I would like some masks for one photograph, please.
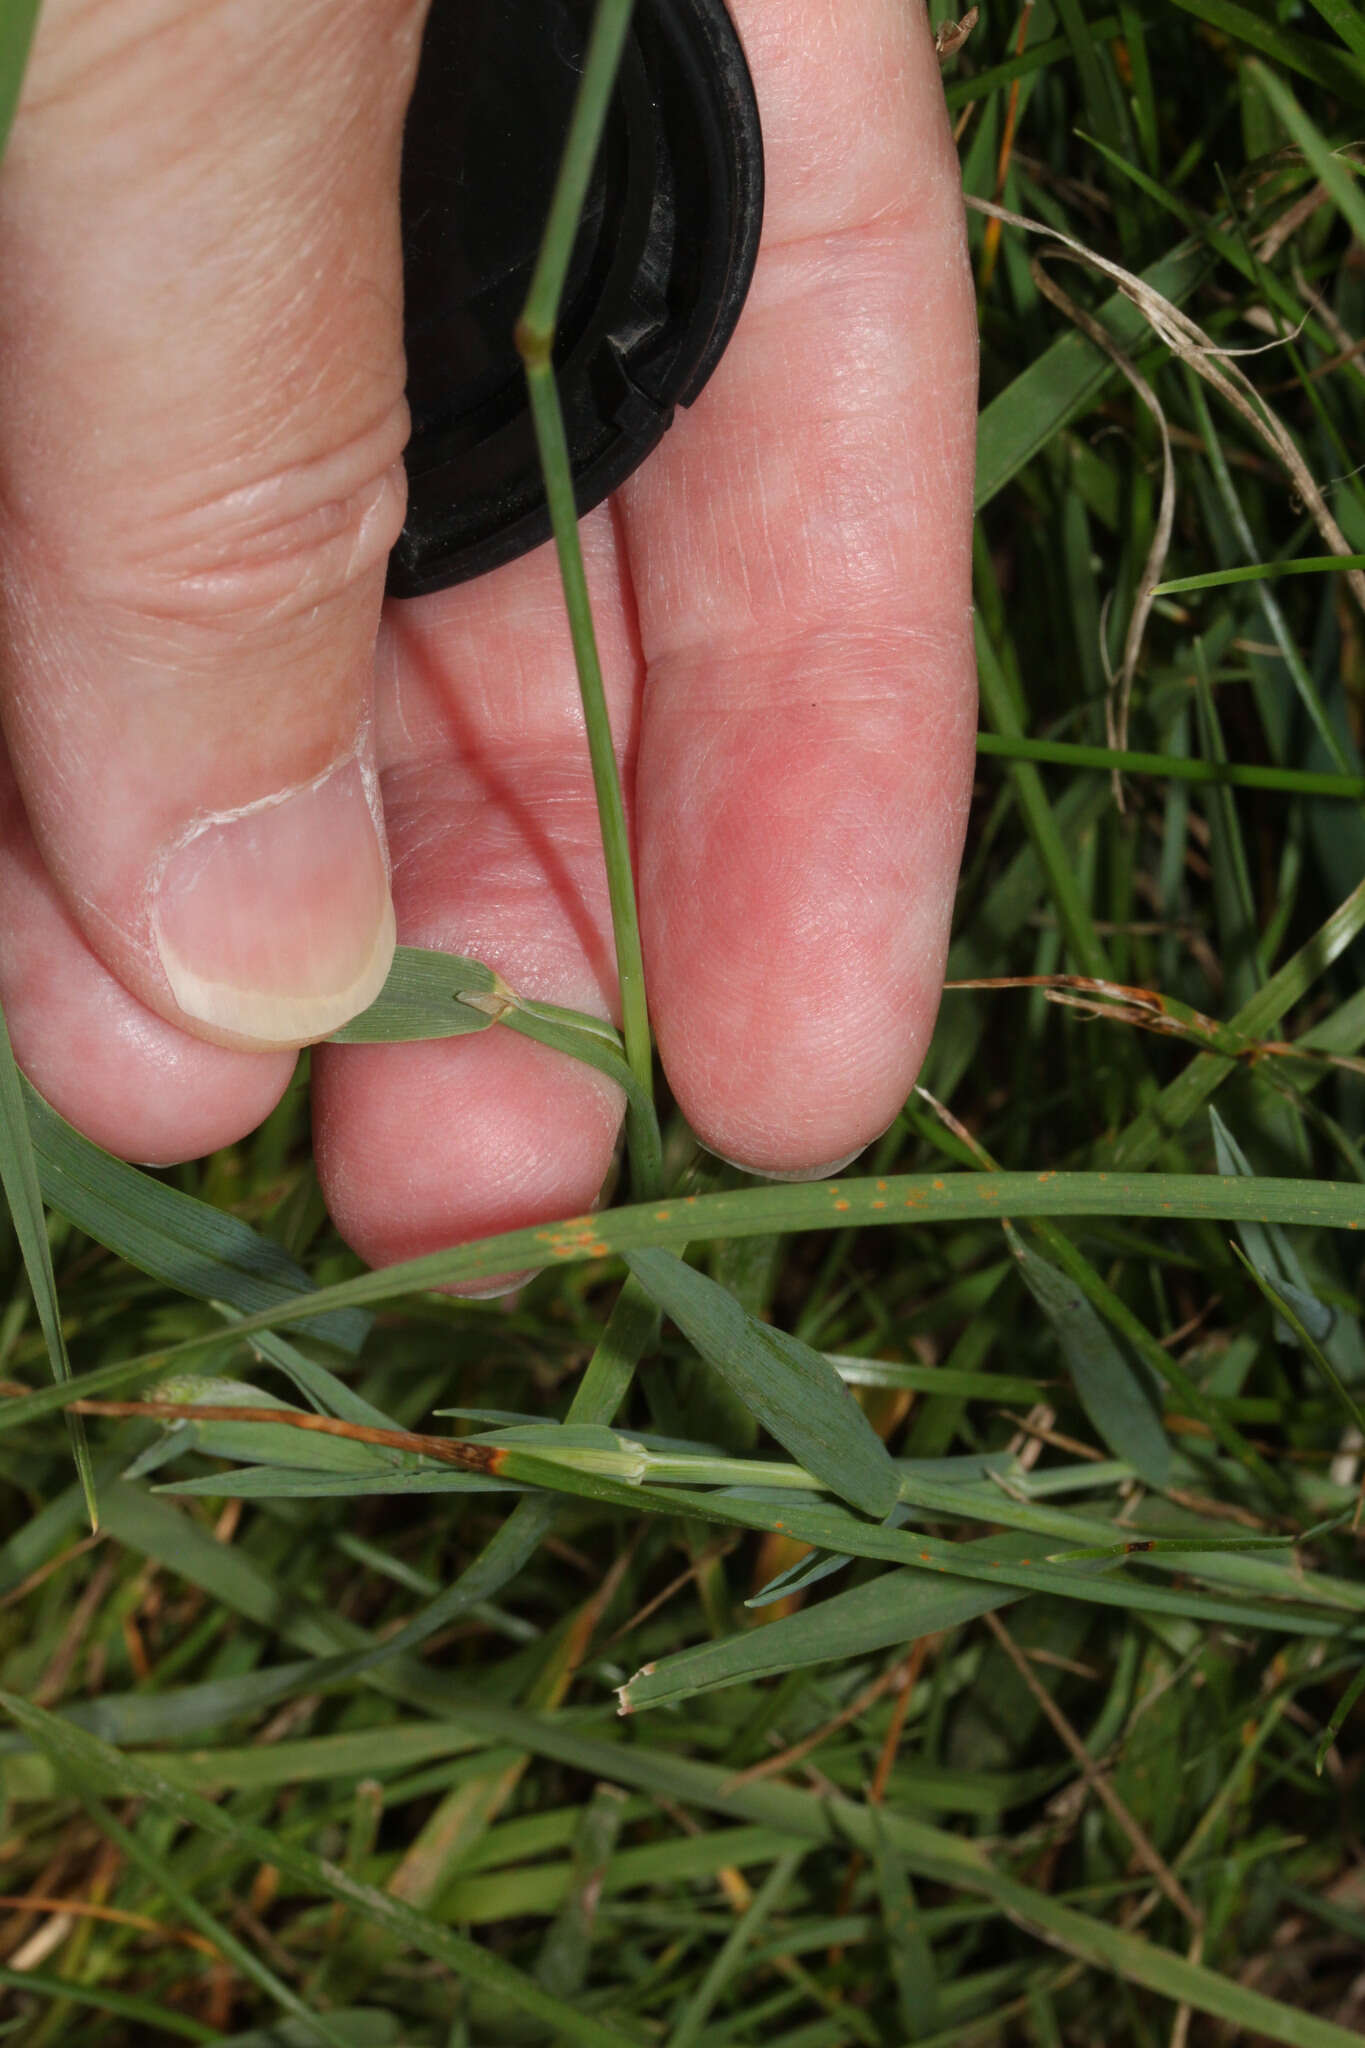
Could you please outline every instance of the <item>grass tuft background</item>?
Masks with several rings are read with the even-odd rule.
[[[1360,1846],[1365,1598],[1358,1516],[1363,1463],[1365,711],[1364,31],[1350,0],[1041,0],[1021,12],[989,5],[945,71],[970,196],[984,348],[976,589],[984,738],[949,981],[921,1092],[847,1182],[767,1190],[698,1157],[665,1114],[662,1201],[552,1233],[549,1268],[509,1307],[425,1292],[442,1274],[523,1264],[492,1245],[367,1281],[329,1231],[308,1155],[306,1074],[251,1141],[157,1178],[95,1156],[0,1065],[6,1195],[0,1270],[0,2028],[24,2048],[227,2042],[235,2048],[451,2048],[562,2041],[681,2048],[1275,2042],[1342,2048],[1365,2028],[1365,1863]],[[621,1047],[500,991],[460,1028],[524,1028],[617,1072]],[[450,1012],[449,969],[407,958],[395,1003]],[[32,8],[0,25],[0,116],[9,107]]]

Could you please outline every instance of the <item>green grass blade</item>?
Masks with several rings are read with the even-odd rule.
[[[1359,803],[1365,802],[1365,777],[1257,764],[1235,764],[1191,757],[1126,750],[1026,737],[1022,734],[981,732],[976,738],[979,755],[1127,775],[1149,775],[1187,783],[1276,791],[1288,795],[1306,795]]]
[[[101,1985],[91,1985],[38,1972],[0,1967],[0,1987],[46,2000],[50,2010],[64,2001],[133,2022],[191,2042],[214,2044],[214,2048],[227,2048],[221,2031],[144,1998]],[[300,2043],[300,2048],[311,2048],[311,2044]]]
[[[777,1231],[952,1222],[1002,1217],[1112,1217],[1277,1222],[1355,1231],[1365,1228],[1365,1189],[1358,1184],[1259,1177],[1252,1182],[1214,1175],[1098,1173],[954,1173],[742,1188],[663,1204],[645,1203],[483,1239],[335,1284],[308,1297],[288,1297],[242,1320],[234,1333],[247,1338],[259,1330],[392,1300],[420,1289],[487,1277],[547,1261],[562,1265],[652,1247],[679,1250],[693,1239],[755,1236]],[[63,1407],[70,1398],[92,1397],[147,1382],[190,1363],[223,1341],[220,1332],[93,1369],[63,1387],[39,1390],[0,1405],[0,1434]]]
[[[1307,574],[1336,573],[1344,570],[1365,568],[1365,554],[1303,557],[1288,560],[1231,567],[1165,581],[1154,587],[1153,597],[1161,597],[1219,588],[1230,585]]]
[[[623,1090],[630,1108],[637,1143],[644,1145],[645,1186],[657,1184],[661,1170],[661,1150],[651,1091],[643,1087],[624,1056],[620,1037],[609,1023],[577,1012],[523,998],[483,963],[431,950],[399,947],[386,983],[372,1006],[330,1037],[331,1044],[369,1044],[440,1039],[486,1030],[498,1023],[595,1068]]]
[[[1308,991],[1365,929],[1365,885],[1363,881],[1331,914],[1314,934],[1229,1021],[1228,1029],[1249,1040],[1263,1037]],[[1146,1165],[1159,1153],[1168,1138],[1181,1132],[1215,1089],[1234,1071],[1237,1061],[1218,1053],[1201,1053],[1100,1154],[1103,1163],[1128,1170]]]
[[[1111,978],[1110,963],[1077,880],[1074,861],[1061,836],[1039,773],[1028,761],[1016,760],[1010,771],[1026,829],[1048,883],[1058,918],[1073,954],[1075,970],[1096,978]],[[983,714],[1000,735],[1010,740],[1022,734],[1022,720],[979,613],[975,620],[978,674]]]
[[[1330,1334],[1334,1319],[1332,1311],[1315,1297],[1291,1242],[1279,1227],[1245,1222],[1238,1226],[1238,1234],[1252,1269],[1290,1302],[1316,1340],[1321,1342]],[[1214,1138],[1216,1163],[1221,1172],[1255,1178],[1253,1169],[1222,1118],[1212,1106],[1208,1113]]]
[[[1311,4],[1361,63],[1365,66],[1365,20],[1354,0],[1309,0]]]
[[[880,1898],[887,1945],[896,1982],[899,2017],[907,2042],[917,2042],[932,2034],[940,2017],[939,1988],[933,1950],[921,1920],[912,1884],[893,1836],[881,1823],[880,1806],[872,1806],[874,1845],[872,1862]]]
[[[1320,1739],[1314,1758],[1315,1773],[1320,1776],[1324,1767],[1327,1754],[1358,1701],[1365,1692],[1365,1663],[1363,1663],[1351,1681],[1334,1711]]]
[[[978,424],[975,507],[981,511],[1029,461],[1042,452],[1065,425],[1088,411],[1117,372],[1108,356],[1074,331],[1057,340],[983,408]],[[1208,270],[1208,257],[1201,248],[1185,242],[1140,274],[1153,291],[1179,305],[1189,295]],[[1123,351],[1141,344],[1149,332],[1143,316],[1125,295],[1115,292],[1098,310],[1097,317]]]
[[[390,1043],[442,1038],[487,1030],[497,1018],[499,997],[514,1000],[499,976],[482,963],[428,949],[398,947],[386,982],[371,1006],[329,1037],[329,1043],[348,1044]]]
[[[276,1303],[306,1297],[314,1290],[305,1272],[277,1245],[256,1233],[234,1216],[187,1195],[113,1158],[79,1134],[25,1082],[21,1083],[42,1190],[49,1205],[130,1264],[188,1295],[227,1303],[246,1316]],[[350,1356],[360,1350],[370,1319],[346,1308],[304,1317],[307,1332]]]
[[[1348,161],[1339,157],[1301,107],[1289,87],[1269,68],[1251,59],[1249,68],[1294,142],[1299,146],[1320,182],[1328,192],[1358,240],[1365,240],[1365,195]],[[1357,105],[1365,104],[1365,68],[1358,71]]]
[[[1310,1358],[1334,1393],[1348,1420],[1358,1430],[1365,1434],[1365,1414],[1301,1315],[1300,1304],[1281,1280],[1278,1284],[1256,1265],[1247,1253],[1238,1253],[1255,1283],[1275,1310],[1277,1318]]]
[[[669,2048],[696,2048],[710,2015],[739,1970],[744,1957],[789,1888],[809,1850],[803,1846],[779,1857],[717,1952],[701,1982],[682,2011],[669,2038]]]
[[[1100,1438],[1116,1456],[1126,1460],[1151,1486],[1161,1489],[1170,1483],[1171,1449],[1152,1403],[1118,1344],[1075,1282],[1030,1248],[1008,1224],[1005,1232],[1025,1284],[1055,1331],[1080,1402]]]
[[[804,1466],[842,1496],[871,1515],[885,1516],[897,1499],[897,1473],[888,1452],[841,1379],[824,1357],[792,1336],[748,1316],[733,1296],[707,1277],[665,1251],[642,1249],[627,1256],[632,1274],[772,1435]]]
[[[983,1581],[948,1581],[914,1568],[901,1568],[753,1630],[657,1658],[619,1690],[621,1712],[632,1712],[824,1662],[849,1662],[874,1652],[956,1627],[1024,1598],[1022,1591]],[[1004,1552],[1029,1554],[1031,1538],[993,1537],[965,1545],[964,1554],[978,1555],[984,1569]]]
[[[59,1383],[70,1382],[71,1376],[39,1179],[24,1098],[25,1085],[16,1066],[4,1013],[0,1010],[0,1183],[8,1204],[54,1379]],[[72,1414],[67,1423],[69,1438],[92,1529],[98,1527],[99,1515],[89,1450],[82,1419]]]
[[[640,1092],[652,1101],[653,1062],[635,892],[621,786],[613,744],[579,536],[572,473],[552,357],[560,299],[630,20],[632,0],[598,0],[571,123],[528,297],[516,329],[553,530],[580,689],[608,881],[626,1053]],[[641,1195],[657,1192],[659,1166],[651,1125],[631,1100],[627,1120],[632,1162]]]
[[[41,0],[8,0],[0,10],[0,159],[3,155],[18,103],[32,39],[38,16]]]

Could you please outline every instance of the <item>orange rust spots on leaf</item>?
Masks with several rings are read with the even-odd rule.
[[[1036,1176],[1038,1184],[1045,1184],[1057,1176],[1055,1170],[1045,1170]]]
[[[836,1211],[846,1211],[850,1209],[851,1205],[847,1199],[836,1199],[833,1205]]]
[[[921,1552],[920,1557],[921,1561],[928,1563],[932,1562],[931,1554],[927,1552]]]
[[[933,1186],[936,1191],[942,1192],[945,1188],[945,1184],[944,1180],[940,1178],[936,1178],[933,1183]]]
[[[654,1220],[662,1223],[666,1223],[670,1220],[671,1212],[666,1209],[662,1209],[655,1212]]]
[[[611,1248],[603,1242],[585,1244],[583,1248],[589,1257],[601,1257],[608,1256]]]
[[[878,1193],[885,1193],[888,1191],[888,1183],[884,1180],[878,1180],[875,1185]]]
[[[870,1206],[875,1210],[883,1210],[887,1207],[887,1203],[883,1200],[878,1199],[873,1201]]]
[[[1031,1566],[1032,1560],[1026,1557],[1019,1560],[1020,1565],[1023,1567],[1027,1567]]]

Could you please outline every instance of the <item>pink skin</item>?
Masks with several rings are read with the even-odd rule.
[[[0,309],[0,554],[9,627],[3,718],[33,832],[12,794],[0,830],[0,987],[21,1062],[63,1114],[111,1149],[144,1161],[193,1155],[251,1130],[286,1085],[293,1055],[204,1030],[181,1013],[148,939],[145,875],[181,822],[317,778],[361,736],[379,774],[399,941],[476,954],[529,994],[607,1014],[613,1009],[611,930],[571,656],[549,550],[436,598],[387,606],[373,659],[384,551],[401,508],[392,463],[403,432],[392,224],[398,128],[422,13],[419,1],[127,0],[48,0],[31,90],[0,189],[0,272],[32,281]],[[763,111],[769,198],[757,274],[734,341],[708,389],[639,474],[582,528],[609,696],[631,810],[652,1015],[672,1090],[704,1143],[756,1171],[807,1173],[866,1144],[892,1120],[919,1067],[935,1015],[969,791],[975,704],[968,601],[976,337],[956,169],[930,35],[910,0],[735,0]],[[496,1028],[478,1037],[396,1048],[319,1048],[314,1063],[318,1170],[339,1228],[373,1264],[588,1208],[609,1172],[621,1103],[594,1073]],[[340,53],[311,93],[262,94],[253,35],[287,41],[280,74],[322,45]],[[314,180],[298,277],[276,252],[303,165]],[[192,255],[160,246],[168,189],[191,194]],[[168,136],[145,113],[161,66],[186,125]],[[183,85],[212,64],[214,121]],[[94,121],[103,149],[69,147]]]

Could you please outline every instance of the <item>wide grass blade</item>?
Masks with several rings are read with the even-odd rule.
[[[1213,1175],[1094,1173],[952,1173],[786,1186],[766,1185],[686,1198],[670,1204],[645,1203],[503,1234],[356,1277],[304,1296],[285,1296],[233,1327],[242,1338],[282,1324],[316,1320],[454,1281],[474,1280],[546,1262],[569,1264],[652,1247],[680,1249],[694,1238],[752,1236],[793,1229],[837,1229],[915,1222],[919,1225],[1006,1216],[1113,1217],[1297,1223],[1353,1231],[1365,1229],[1365,1188],[1357,1184],[1261,1177],[1251,1182]],[[104,1395],[190,1364],[223,1340],[220,1331],[93,1369],[65,1386],[42,1389],[0,1404],[0,1434],[61,1408],[72,1398]]]
[[[799,1462],[847,1500],[871,1515],[886,1516],[897,1499],[897,1475],[890,1455],[841,1379],[823,1356],[795,1338],[747,1315],[733,1296],[703,1274],[666,1252],[644,1249],[628,1255],[629,1269],[661,1310],[671,1318],[762,1424]]]
[[[498,975],[480,962],[431,949],[397,947],[389,974],[373,1004],[330,1036],[330,1044],[369,1044],[436,1039],[485,1031],[516,998]]]
[[[1116,1456],[1126,1460],[1152,1487],[1163,1488],[1170,1482],[1171,1449],[1151,1399],[1116,1340],[1074,1281],[1027,1246],[1020,1234],[1007,1224],[1006,1234],[1026,1286],[1054,1328],[1080,1402],[1100,1438]]]
[[[658,1658],[632,1677],[618,1694],[622,1714],[683,1700],[701,1693],[825,1662],[850,1662],[867,1654],[953,1628],[1024,1598],[1020,1590],[986,1582],[948,1582],[912,1568],[902,1568],[746,1632]],[[985,1539],[964,1546],[964,1555],[976,1553],[985,1569],[1003,1554],[1029,1555],[1030,1539],[1021,1536]]]
[[[1249,1262],[1257,1275],[1291,1306],[1318,1344],[1330,1335],[1335,1319],[1332,1310],[1314,1295],[1292,1243],[1280,1226],[1243,1222],[1238,1225],[1238,1235]],[[1219,1172],[1255,1178],[1253,1168],[1217,1110],[1210,1106],[1209,1115]],[[1291,1341],[1288,1327],[1281,1322],[1276,1331],[1281,1341]]]

